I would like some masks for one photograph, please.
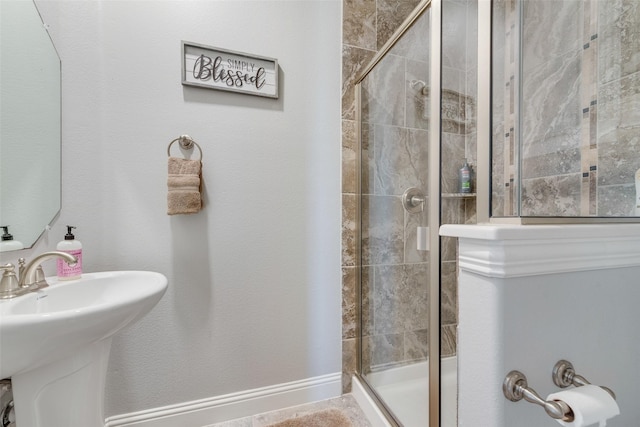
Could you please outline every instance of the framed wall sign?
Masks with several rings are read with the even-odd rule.
[[[191,86],[228,91],[273,98],[278,98],[278,64],[276,59],[247,54],[184,41],[182,41],[182,84]]]

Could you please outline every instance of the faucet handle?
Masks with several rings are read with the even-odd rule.
[[[18,279],[15,272],[15,266],[10,263],[0,266],[0,270],[3,270],[2,276],[0,279],[0,299],[6,299],[15,297],[25,293],[25,290],[20,287]]]
[[[37,289],[41,289],[49,286],[45,278],[45,274],[43,269],[41,265],[39,265],[36,270],[35,275],[35,282]]]

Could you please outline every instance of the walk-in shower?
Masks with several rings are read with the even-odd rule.
[[[410,427],[457,426],[457,248],[455,238],[438,236],[441,224],[636,221],[640,215],[640,148],[637,130],[640,125],[640,37],[640,2],[633,0],[575,0],[553,1],[521,0],[424,0],[384,46],[361,75],[356,84],[359,143],[358,265],[360,324],[358,335],[358,377],[394,424]],[[473,167],[476,192],[459,193],[458,171],[467,160]]]
[[[360,261],[358,267],[360,287],[359,375],[393,421],[403,426],[456,425],[456,330],[457,318],[456,239],[438,237],[440,224],[462,224],[475,222],[475,192],[459,192],[458,171],[467,162],[476,168],[477,3],[471,0],[445,2],[434,0],[422,2],[372,61],[356,84],[360,148],[359,229]]]

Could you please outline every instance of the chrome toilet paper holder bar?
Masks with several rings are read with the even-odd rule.
[[[580,375],[576,374],[572,363],[566,360],[559,360],[554,366],[552,373],[552,378],[555,385],[561,388],[565,388],[573,385],[577,387],[591,384],[587,379]],[[616,395],[610,388],[603,386],[599,386],[606,391],[616,400]]]
[[[543,407],[548,415],[555,419],[561,420],[567,422],[572,422],[574,419],[574,414],[571,408],[564,401],[546,401],[540,397],[538,393],[528,386],[527,380],[525,375],[519,371],[513,370],[507,374],[503,383],[503,392],[506,398],[511,401],[516,402],[523,399],[529,402]]]
[[[561,400],[547,401],[541,398],[536,391],[529,387],[525,375],[519,371],[513,369],[505,378],[503,384],[503,392],[506,398],[511,401],[516,402],[523,399],[529,402],[543,407],[548,415],[555,419],[570,422],[574,421],[575,416],[570,406]],[[560,360],[555,365],[552,372],[552,377],[554,384],[561,388],[565,388],[573,385],[577,387],[592,384],[582,376],[577,374],[571,362],[564,360]],[[615,399],[615,393],[607,387],[599,386],[606,391]]]

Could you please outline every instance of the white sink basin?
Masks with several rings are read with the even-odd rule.
[[[50,287],[12,299],[0,302],[0,379],[12,377],[16,415],[19,425],[39,426],[37,419],[49,420],[49,425],[67,425],[65,419],[59,418],[52,424],[51,414],[43,414],[41,408],[54,406],[51,401],[40,405],[47,396],[64,395],[67,406],[73,388],[79,386],[80,392],[75,392],[80,399],[99,400],[99,408],[87,409],[87,420],[80,424],[75,413],[74,425],[92,426],[102,424],[102,401],[107,359],[113,334],[142,317],[154,307],[167,289],[167,278],[160,273],[137,271],[118,271],[84,274],[80,280],[65,281],[49,278]],[[98,396],[87,396],[87,381],[98,388]],[[80,383],[72,384],[74,376],[79,378]]]

